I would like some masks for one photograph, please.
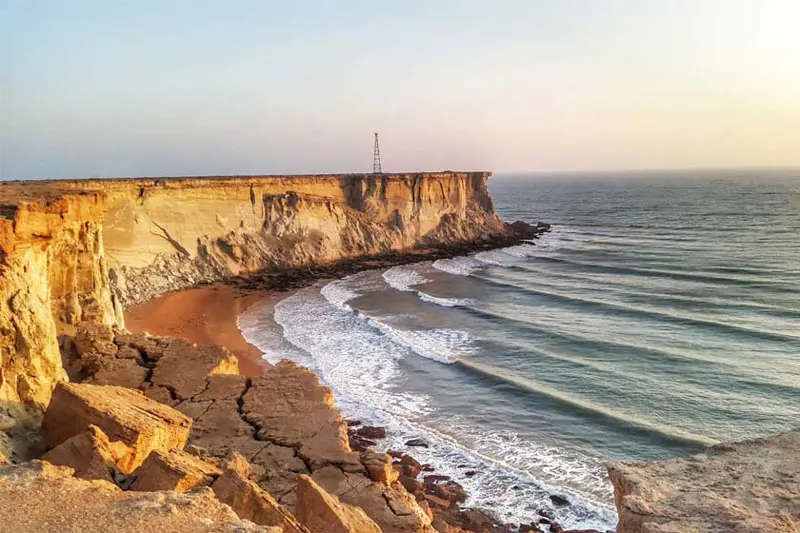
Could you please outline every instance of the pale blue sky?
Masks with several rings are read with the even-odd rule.
[[[570,0],[284,1],[0,0],[0,141],[3,178],[370,171],[373,131],[380,131],[385,170],[486,169],[500,171],[800,165],[800,3],[796,0],[646,0],[614,1]]]

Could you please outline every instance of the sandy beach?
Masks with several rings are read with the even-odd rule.
[[[140,305],[134,306],[125,311],[125,327],[132,332],[147,332],[153,335],[181,337],[199,345],[223,345],[239,357],[242,375],[253,376],[259,375],[271,365],[261,358],[261,352],[254,346],[246,342],[237,326],[237,317],[251,305],[267,296],[265,292],[244,292],[232,286],[220,284],[169,293]]]

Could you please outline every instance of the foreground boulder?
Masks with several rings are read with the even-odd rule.
[[[104,432],[96,426],[90,425],[86,431],[68,439],[45,454],[41,459],[55,465],[72,467],[75,476],[84,479],[94,479],[115,482],[118,469],[117,462],[123,460],[131,453],[131,449],[122,442],[112,443]]]
[[[159,532],[182,533],[250,533],[282,533],[280,529],[256,525],[241,519],[228,507],[215,499],[212,491],[206,488],[190,493],[162,492],[124,492],[109,482],[81,480],[72,476],[72,469],[37,461],[14,466],[0,467],[0,530],[17,533],[40,533],[44,532],[75,533],[110,531],[117,533],[152,533]]]
[[[800,529],[800,462],[797,457],[800,446],[800,429],[778,436],[715,446],[702,453],[687,458],[661,461],[611,463],[608,468],[615,494],[615,501],[619,515],[618,533],[673,533],[692,532],[715,533],[797,533]]]
[[[50,404],[45,414],[41,430],[41,434],[49,446],[54,447],[83,432],[91,425],[97,425],[112,441],[121,441],[130,447],[130,454],[117,463],[122,472],[130,473],[141,464],[153,450],[167,451],[184,447],[189,436],[191,419],[176,410],[149,399],[140,392],[122,387],[67,383],[59,383],[54,390]]]
[[[146,459],[132,474],[133,480],[130,486],[130,490],[145,491],[170,490],[179,492],[183,492],[210,485],[221,473],[219,468],[194,456],[179,450],[173,450],[165,452],[156,449]]]
[[[338,498],[329,494],[309,477],[301,474],[298,481],[296,511],[299,520],[313,533],[381,533],[381,528],[360,509],[340,502]]]

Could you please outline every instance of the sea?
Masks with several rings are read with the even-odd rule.
[[[604,465],[607,461],[675,458],[695,453],[714,443],[765,436],[800,426],[800,170],[706,171],[495,175],[488,184],[497,210],[504,220],[545,221],[553,230],[535,242],[453,258],[364,272],[312,286],[250,308],[238,321],[245,337],[274,362],[286,357],[311,368],[332,388],[345,417],[388,427],[390,437],[379,445],[387,449],[409,449],[404,442],[421,437],[430,447],[411,449],[412,456],[460,482],[471,496],[466,504],[491,511],[500,521],[527,523],[545,510],[566,527],[612,530],[616,523],[612,491]]]

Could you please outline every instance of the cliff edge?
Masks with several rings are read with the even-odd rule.
[[[123,327],[122,308],[169,291],[259,271],[297,269],[371,256],[491,241],[506,234],[487,191],[488,172],[443,172],[435,173],[290,176],[264,176],[67,180],[0,183],[0,431],[24,431],[26,427],[35,427],[56,383],[66,379],[59,350],[59,336],[71,335],[80,320]],[[4,439],[0,438],[0,454],[14,454]]]
[[[609,465],[609,475],[614,486],[615,502],[619,515],[618,533],[757,533],[761,532],[784,533],[798,533],[800,524],[800,462],[797,457],[800,446],[800,429],[777,436],[714,446],[700,454],[675,460],[613,463]]]

